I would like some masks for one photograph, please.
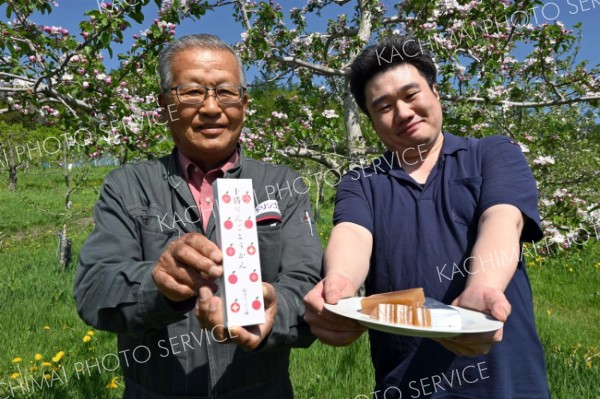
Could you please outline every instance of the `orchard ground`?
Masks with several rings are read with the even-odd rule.
[[[56,256],[57,239],[61,221],[50,212],[60,213],[64,196],[63,171],[56,169],[32,169],[20,174],[16,193],[9,192],[4,186],[0,189],[0,338],[4,349],[0,358],[0,398],[121,398],[123,393],[122,378],[118,363],[115,335],[93,329],[83,323],[76,314],[72,293],[74,267],[61,273]],[[600,364],[600,242],[594,240],[548,257],[532,254],[526,256],[534,293],[537,326],[546,352],[550,386],[554,398],[599,398]],[[316,342],[308,349],[293,350],[290,369],[297,399],[315,398],[350,399],[370,397],[374,383],[366,335],[348,348],[334,348]],[[75,263],[81,245],[93,227],[92,210],[101,182],[110,169],[105,167],[91,168],[86,185],[72,197],[73,211],[79,215],[68,224],[74,247],[73,258]],[[317,226],[324,246],[330,233],[334,191],[327,186],[326,197]],[[163,350],[181,350],[184,341],[195,348],[194,336],[180,336],[172,342],[163,342]],[[127,356],[132,361],[142,361],[148,356],[143,347]],[[486,376],[485,365],[478,365],[482,378]],[[0,182],[6,182],[7,176],[3,172]],[[210,331],[205,331],[206,338],[210,339]]]

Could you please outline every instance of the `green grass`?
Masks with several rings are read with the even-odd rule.
[[[548,368],[548,375],[551,391],[556,398],[600,398],[600,241],[592,245],[557,254],[550,258],[538,257],[529,267],[534,299],[538,331],[545,349]]]
[[[56,257],[57,236],[62,218],[44,213],[33,207],[61,210],[64,187],[61,176],[55,170],[21,174],[16,195],[0,188],[0,276],[0,342],[3,350],[0,356],[0,398],[10,396],[9,383],[14,387],[14,397],[59,399],[122,398],[122,383],[115,389],[106,388],[112,379],[121,376],[120,370],[109,372],[104,368],[93,367],[95,360],[117,352],[116,339],[113,334],[97,331],[84,343],[84,338],[91,329],[82,322],[76,313],[72,296],[73,268],[61,273]],[[553,398],[599,398],[600,364],[600,241],[551,257],[530,258],[530,275],[534,292],[537,325],[546,353],[549,378]],[[367,338],[365,334],[360,340],[345,348],[330,347],[317,342],[308,349],[293,350],[290,370],[297,399],[350,399],[371,393],[374,383]],[[108,169],[91,170],[87,186],[73,198],[74,209],[84,210],[78,220],[69,224],[73,243],[74,262],[85,237],[92,229],[91,210],[99,185]],[[321,210],[321,222],[317,225],[324,244],[331,228],[332,192],[327,192],[327,201]],[[29,387],[23,392],[18,386],[19,378],[25,378]],[[36,205],[24,204],[19,198],[30,198]],[[51,359],[61,351],[65,351],[62,359]],[[43,383],[43,372],[49,375],[50,381]],[[35,354],[41,354],[44,358],[36,361]],[[10,378],[17,372],[22,373],[16,378]],[[107,369],[115,364],[107,362]],[[86,360],[91,368],[86,370]]]

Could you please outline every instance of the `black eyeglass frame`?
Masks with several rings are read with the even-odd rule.
[[[180,85],[169,88],[169,91],[175,90],[178,101],[183,104],[195,105],[199,105],[203,103],[209,95],[210,90],[214,91],[214,96],[219,103],[229,105],[238,103],[242,101],[245,90],[246,92],[246,87],[239,85],[223,85],[215,87],[211,87],[203,85],[198,84],[194,85]],[[180,96],[179,89],[183,87],[184,88],[192,88],[196,87],[205,89],[206,91],[203,98],[201,102],[196,102],[182,101]],[[217,90],[222,88],[236,88],[239,94],[239,99],[235,101],[231,102],[224,102],[218,97]]]

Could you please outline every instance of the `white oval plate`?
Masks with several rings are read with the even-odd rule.
[[[368,315],[361,313],[361,301],[362,297],[354,297],[340,300],[337,305],[325,304],[325,308],[335,314],[352,319],[356,320],[361,324],[372,329],[392,334],[417,337],[437,338],[459,336],[457,335],[472,333],[479,333],[495,331],[503,327],[503,323],[486,314],[471,310],[453,306],[452,307],[460,312],[462,329],[421,327],[416,326],[395,324],[373,319]]]

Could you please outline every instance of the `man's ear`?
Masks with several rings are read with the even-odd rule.
[[[244,115],[247,108],[249,98],[247,93],[245,90],[242,99],[242,109]]]
[[[171,99],[170,95],[161,92],[158,96],[158,104],[161,109],[161,116],[164,122],[171,122],[174,120],[173,115],[177,113],[177,109],[172,109],[174,104],[174,103]]]
[[[166,97],[164,93],[160,93],[158,96],[158,104],[160,108],[164,111],[165,110],[167,105],[167,101]]]
[[[436,97],[439,101],[440,97],[438,89],[438,85],[437,84],[433,84],[431,89],[435,97]]]

